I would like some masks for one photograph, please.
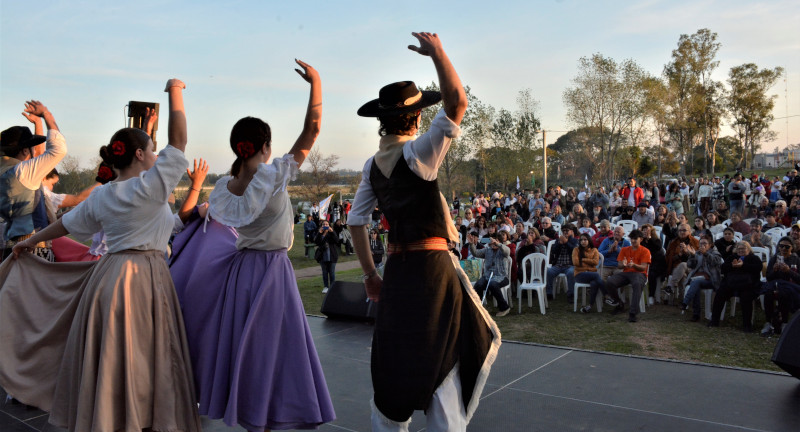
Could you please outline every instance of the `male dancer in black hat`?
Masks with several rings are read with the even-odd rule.
[[[49,223],[45,201],[42,190],[42,180],[63,158],[67,151],[64,137],[60,134],[54,118],[47,108],[40,101],[28,101],[25,105],[25,115],[30,119],[37,117],[44,119],[48,132],[48,136],[33,135],[28,127],[16,126],[4,130],[0,135],[0,150],[2,154],[0,161],[0,218],[6,222],[2,259],[10,255],[13,245],[31,236],[36,231],[46,227]],[[50,249],[44,242],[34,250],[35,254],[50,261],[54,260]],[[46,151],[40,155],[34,155],[34,147],[46,141]]]
[[[447,249],[447,240],[459,241],[445,200],[438,189],[437,174],[452,139],[458,136],[467,101],[462,85],[436,33],[412,33],[420,45],[407,48],[433,60],[442,92],[419,91],[414,83],[409,81],[390,84],[380,89],[379,98],[360,107],[358,115],[379,118],[381,139],[378,152],[368,160],[348,219],[369,298],[379,302],[373,342],[371,368],[374,391],[372,421],[373,431],[407,431],[413,410],[426,410],[428,431],[464,431],[477,406],[479,397],[500,344],[500,335],[495,324],[484,309],[455,258]],[[389,222],[388,255],[383,279],[378,275],[371,255],[365,227],[377,203]],[[417,137],[421,109],[441,100],[443,105],[428,131]]]

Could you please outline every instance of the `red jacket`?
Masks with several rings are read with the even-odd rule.
[[[644,199],[644,190],[636,185],[633,192],[634,196],[634,201],[635,201],[634,205],[637,206],[642,199]],[[631,190],[629,186],[625,186],[622,190],[622,197],[626,202],[630,194]]]

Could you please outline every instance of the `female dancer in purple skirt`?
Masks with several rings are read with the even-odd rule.
[[[293,210],[285,186],[295,176],[319,134],[321,118],[321,85],[317,70],[298,60],[299,74],[312,85],[303,130],[288,154],[267,164],[271,154],[271,135],[269,126],[259,118],[247,117],[235,123],[230,136],[230,145],[236,156],[230,175],[219,180],[209,198],[209,216],[216,223],[209,223],[204,234],[198,225],[189,240],[179,235],[174,243],[178,245],[171,269],[183,307],[201,413],[212,418],[221,418],[229,425],[238,424],[253,432],[274,429],[308,429],[333,420],[335,415],[299,294],[293,269],[287,254],[293,240]],[[239,232],[232,250],[234,235],[231,226]]]

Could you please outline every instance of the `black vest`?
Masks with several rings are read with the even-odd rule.
[[[437,180],[427,181],[416,175],[409,167],[402,155],[398,161],[389,178],[385,177],[373,159],[369,179],[378,202],[379,208],[384,214],[389,224],[388,241],[394,244],[405,244],[431,237],[449,238],[448,231]]]

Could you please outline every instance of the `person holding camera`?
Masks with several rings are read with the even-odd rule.
[[[475,248],[477,241],[473,235],[469,245],[471,254],[476,257],[484,259],[484,267],[482,276],[476,282],[474,287],[479,297],[483,297],[484,291],[487,288],[491,294],[497,301],[499,310],[495,316],[501,317],[507,315],[510,311],[510,307],[504,297],[500,288],[509,284],[508,274],[504,259],[510,258],[510,248],[502,243],[502,238],[506,233],[493,233],[486,248],[480,249]]]
[[[329,289],[335,281],[335,268],[339,255],[339,238],[331,228],[327,220],[322,220],[321,225],[315,238],[314,242],[318,247],[315,253],[315,260],[321,264],[323,284],[323,293],[327,293]]]

